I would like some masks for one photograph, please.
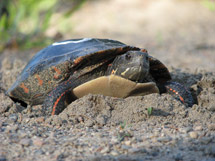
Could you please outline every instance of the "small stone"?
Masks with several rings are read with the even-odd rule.
[[[34,138],[33,140],[33,144],[36,146],[42,146],[44,143],[41,139],[37,137],[38,138]]]
[[[208,137],[202,137],[200,140],[201,144],[206,144],[206,145],[210,143],[212,140],[212,138]]]
[[[204,153],[206,154],[204,155],[209,155],[215,157],[215,146],[214,145],[210,145],[212,146],[208,146],[205,150]]]
[[[127,146],[131,145],[131,141],[129,140],[128,140],[124,142],[126,146],[127,144]]]
[[[5,112],[9,110],[9,109],[12,105],[13,104],[12,100],[7,97],[3,92],[2,94],[0,89],[0,100],[4,100],[5,101],[0,101],[0,114]]]
[[[180,153],[176,154],[174,157],[175,161],[182,161],[183,159],[183,155]]]
[[[115,144],[119,143],[119,141],[116,137],[112,137],[111,140],[111,144]]]
[[[88,119],[85,123],[86,127],[92,127],[94,124],[94,122],[90,119]]]
[[[109,147],[104,147],[101,151],[102,154],[107,153],[111,150],[110,149]]]
[[[37,123],[43,123],[45,121],[44,117],[38,117],[36,120]]]
[[[147,150],[143,148],[134,147],[127,150],[129,151],[127,152],[132,153],[147,153]]]
[[[159,154],[159,152],[155,150],[156,151],[152,151],[151,154],[153,157],[160,155]]]
[[[106,121],[104,117],[102,116],[98,116],[96,119],[97,123],[102,126],[104,126],[106,123]]]
[[[215,131],[215,123],[210,124],[208,125],[208,129],[211,131]]]
[[[129,150],[130,148],[130,146],[125,145],[121,145],[121,149],[125,150]]]
[[[118,155],[118,152],[113,150],[113,151],[110,152],[111,155],[116,156]]]
[[[209,105],[207,109],[210,111],[214,112],[215,110],[215,105],[213,104],[214,105]]]
[[[141,150],[139,148],[135,147],[130,149],[129,148],[129,153],[137,153]]]
[[[64,119],[62,120],[62,124],[67,125],[68,123],[68,121]]]
[[[28,135],[24,132],[26,131],[20,130],[19,129],[18,134],[20,138],[24,138]]]
[[[15,122],[16,122],[18,118],[17,114],[10,114],[12,115],[8,115],[10,116],[8,117],[10,121],[14,123]]]
[[[187,127],[183,128],[179,128],[179,132],[183,133],[187,133],[191,131],[192,131],[192,127]]]
[[[203,130],[202,126],[197,126],[193,128],[195,129],[193,130],[198,131],[202,131]]]
[[[51,124],[55,125],[55,128],[57,128],[56,124],[57,125],[59,126],[62,125],[62,118],[58,117],[55,115],[51,117],[53,118],[52,119]]]
[[[164,143],[166,143],[172,140],[172,138],[167,136],[167,137],[158,138],[157,141]]]
[[[24,123],[28,123],[30,120],[30,118],[24,118],[23,121]]]
[[[42,150],[40,149],[39,149],[35,151],[34,150],[34,155],[42,155],[46,153]]]
[[[189,136],[194,139],[198,138],[198,133],[194,131],[190,131],[192,132],[189,132]]]
[[[62,152],[61,155],[60,153],[57,157],[57,160],[64,160],[65,156]]]
[[[55,138],[55,134],[52,130],[49,135],[49,138]]]
[[[9,57],[8,59],[7,57],[3,59],[2,63],[2,67],[4,67],[4,69],[9,70],[13,68],[13,64],[12,63],[10,59],[9,61]]]
[[[0,161],[7,161],[7,159],[5,155],[0,155]]]
[[[6,132],[10,133],[15,132],[17,131],[18,127],[18,125],[8,125],[6,129]]]
[[[29,146],[31,142],[31,140],[29,139],[21,139],[20,142],[21,145],[25,146]]]

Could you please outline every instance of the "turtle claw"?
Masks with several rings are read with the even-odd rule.
[[[171,82],[169,81],[164,84],[165,92],[170,94],[178,100],[179,100],[183,103],[188,105],[188,107],[192,107],[192,106],[194,103],[194,101],[190,91],[187,89],[181,84],[177,82]]]

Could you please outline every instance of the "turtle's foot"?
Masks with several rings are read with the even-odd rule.
[[[164,84],[165,92],[170,94],[174,97],[182,102],[182,103],[186,104],[190,107],[192,107],[192,106],[194,103],[193,98],[190,91],[187,89],[181,84],[177,82],[167,82]]]
[[[66,90],[62,87],[64,86],[59,86],[52,91],[49,94],[45,99],[42,106],[43,106],[43,110],[45,115],[57,115],[63,111],[67,106],[70,103],[74,100],[76,99],[72,94],[70,90]]]

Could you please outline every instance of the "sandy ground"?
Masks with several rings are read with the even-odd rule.
[[[14,103],[4,94],[4,90],[8,89],[15,80],[30,58],[38,50],[22,51],[5,51],[0,54],[0,154],[0,160],[103,160],[173,160],[177,161],[188,160],[215,161],[215,155],[215,40],[215,12],[210,10],[200,1],[156,0],[158,1],[128,0],[111,0],[107,1],[96,1],[88,2],[71,17],[70,21],[73,26],[64,37],[66,39],[80,37],[95,37],[116,39],[128,44],[148,49],[149,53],[163,62],[170,70],[173,80],[182,83],[191,90],[195,103],[192,107],[188,108],[168,94],[153,94],[145,96],[131,97],[124,99],[107,97],[100,95],[88,95],[73,102],[60,114],[56,116],[42,116],[41,106],[28,107],[26,108]],[[49,30],[46,34],[55,34],[59,24]],[[150,116],[147,111],[150,106],[154,109]]]

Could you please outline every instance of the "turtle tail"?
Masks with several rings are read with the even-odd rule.
[[[161,85],[157,85],[159,86],[160,93],[168,93],[178,100],[179,100],[183,103],[187,105],[189,107],[193,107],[191,106],[195,103],[194,102],[191,92],[185,87],[181,84],[177,82],[173,82],[169,81]]]

